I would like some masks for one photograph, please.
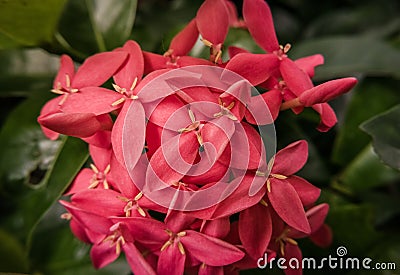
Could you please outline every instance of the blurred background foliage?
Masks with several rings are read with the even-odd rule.
[[[64,211],[56,202],[87,159],[86,144],[76,139],[63,137],[57,141],[49,141],[42,134],[36,120],[42,106],[51,96],[49,90],[58,67],[59,54],[69,54],[78,62],[92,54],[120,46],[128,39],[135,39],[144,50],[162,53],[168,49],[169,41],[195,14],[202,0],[84,0],[0,0],[0,7],[0,158],[0,272],[39,274],[129,274],[129,268],[122,258],[105,269],[97,271],[93,269],[88,255],[89,247],[74,238],[66,222],[59,217]],[[360,81],[353,91],[332,102],[339,119],[338,125],[325,135],[315,130],[319,118],[312,112],[304,112],[299,117],[288,111],[282,113],[276,122],[279,149],[296,139],[305,139],[310,143],[309,161],[300,174],[323,190],[320,201],[332,205],[327,221],[334,231],[334,242],[331,247],[323,249],[315,247],[308,240],[300,243],[305,257],[320,257],[336,254],[336,248],[341,245],[346,247],[350,257],[369,257],[378,262],[395,262],[400,269],[400,172],[400,2],[393,0],[376,1],[338,0],[333,1],[307,0],[270,0],[270,4],[281,44],[292,43],[290,57],[294,58],[317,53],[325,55],[325,64],[316,70],[315,83],[337,77],[356,76]],[[225,44],[244,47],[254,52],[260,51],[244,29],[232,29]],[[330,274],[365,274],[363,270],[325,270]],[[205,50],[196,44],[192,54],[202,56]],[[393,271],[374,271],[370,274],[393,274]],[[245,271],[245,274],[262,274],[267,271]],[[308,270],[307,275],[321,272]],[[240,10],[242,1],[235,1]]]

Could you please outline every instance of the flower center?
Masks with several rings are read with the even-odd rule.
[[[280,45],[278,50],[273,51],[273,54],[277,55],[279,59],[279,60],[283,60],[282,59],[287,57],[287,54],[291,47],[291,44],[288,43],[284,46]]]
[[[143,196],[143,192],[139,192],[135,197],[133,200],[123,197],[117,197],[121,200],[127,203],[124,208],[125,216],[127,217],[131,217],[132,215],[132,211],[135,210],[143,217],[146,217],[146,212],[140,206],[138,202]]]
[[[181,242],[180,243],[180,238],[186,236],[186,232],[184,231],[183,231],[176,233],[173,232],[168,229],[165,230],[165,231],[169,236],[170,237],[168,241],[165,242],[161,248],[161,251],[165,250],[166,248],[175,243],[177,244],[179,250],[182,255],[185,255],[185,251],[183,246]]]
[[[56,94],[63,95],[63,97],[59,103],[60,107],[65,102],[69,94],[78,92],[80,90],[71,87],[71,82],[70,78],[68,74],[65,75],[66,81],[66,87],[62,87],[62,85],[59,81],[58,83],[57,81],[56,88],[50,91]]]
[[[121,251],[121,246],[125,244],[126,242],[123,236],[119,227],[121,223],[117,223],[110,227],[110,231],[112,231],[112,234],[108,235],[103,241],[104,242],[110,242],[110,247],[115,246],[115,251],[117,255],[119,255]]]
[[[235,121],[239,120],[231,113],[233,112],[229,111],[234,107],[235,103],[235,102],[232,101],[227,107],[226,104],[220,99],[222,98],[218,98],[220,109],[221,107],[221,111],[213,115],[216,118],[224,116],[226,116],[232,120]]]
[[[132,99],[134,100],[138,99],[138,96],[133,93],[135,87],[136,87],[138,80],[138,78],[136,77],[133,82],[131,86],[128,91],[126,88],[122,88],[116,84],[112,84],[116,92],[117,92],[124,96],[122,97],[116,101],[111,104],[112,106],[116,106],[122,103],[127,99]]]
[[[110,169],[110,164],[103,170],[105,171],[101,171],[93,164],[89,165],[94,173],[90,182],[89,189],[92,189],[96,188],[101,182],[103,185],[104,189],[109,189],[109,185],[106,179],[106,175],[109,173]]]
[[[200,133],[200,130],[201,128],[204,124],[199,121],[197,121],[193,112],[191,109],[188,109],[189,116],[192,123],[188,126],[184,128],[179,129],[178,132],[180,133],[184,133],[193,131],[196,133],[197,139],[201,147],[202,145],[203,147],[203,139]]]
[[[281,235],[276,238],[276,242],[280,243],[279,244],[280,250],[281,255],[284,256],[285,252],[285,246],[288,242],[289,243],[293,245],[298,245],[298,244],[294,239],[287,236],[291,229],[287,228],[281,233]]]

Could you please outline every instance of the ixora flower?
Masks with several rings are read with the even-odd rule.
[[[264,0],[243,0],[243,20],[239,18],[234,2],[226,0],[205,0],[192,20],[172,40],[167,51],[162,55],[141,50],[139,42],[128,41],[120,48],[88,57],[76,71],[72,59],[64,54],[61,58],[60,68],[51,91],[59,95],[44,105],[38,120],[46,136],[56,140],[60,134],[77,137],[88,143],[91,160],[76,176],[61,202],[67,211],[62,217],[70,221],[71,230],[78,238],[92,246],[90,254],[95,268],[103,268],[123,254],[134,274],[236,274],[245,269],[257,268],[257,260],[267,252],[269,261],[274,256],[301,259],[301,250],[296,240],[300,238],[308,238],[318,246],[329,246],[333,234],[325,221],[329,208],[325,203],[315,205],[321,190],[296,174],[307,163],[308,147],[306,140],[294,141],[276,153],[274,123],[281,112],[289,108],[299,115],[308,106],[319,112],[321,122],[317,129],[323,132],[332,128],[336,122],[336,116],[328,101],[352,89],[358,80],[351,77],[333,80],[315,86],[311,79],[315,73],[315,67],[323,64],[323,57],[318,54],[294,60],[287,55],[290,46],[280,46],[277,39],[270,9]],[[225,43],[229,28],[245,28],[265,53],[257,54]],[[188,55],[198,40],[210,49],[210,58],[204,59]],[[286,274],[301,274],[301,270],[288,270]],[[227,46],[229,58],[222,52]]]

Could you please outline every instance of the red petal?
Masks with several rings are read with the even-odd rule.
[[[323,247],[328,247],[331,245],[333,238],[333,234],[331,229],[328,225],[324,224],[319,228],[319,229],[310,236],[311,241],[318,246]]]
[[[185,79],[187,76],[188,78],[199,75],[188,72],[190,71],[178,70],[172,70],[166,69],[155,71],[147,75],[139,84],[136,89],[138,92],[138,96],[142,103],[147,103],[154,102],[154,101],[162,99],[176,92],[177,88],[168,82],[171,81],[175,78],[180,79]]]
[[[112,131],[112,143],[114,152],[116,157],[120,163],[127,167],[127,169],[133,169],[141,155],[143,151],[145,143],[145,116],[143,107],[139,101],[135,100],[130,100],[125,102],[123,107],[117,118]]]
[[[224,151],[228,144],[235,131],[235,126],[233,121],[224,116],[219,118],[212,120],[205,124],[200,131],[204,143],[211,143],[215,149],[216,153],[215,158],[218,159]],[[207,151],[208,147],[203,148]]]
[[[172,245],[168,246],[165,250],[161,251],[158,261],[157,272],[157,274],[162,275],[180,275],[184,274],[185,262],[186,258],[186,254],[182,254],[178,248],[178,244],[175,241]]]
[[[82,137],[87,137],[91,136],[101,129],[102,127],[95,114],[89,113],[75,113],[71,114],[61,113],[57,113],[48,115],[44,116],[40,116],[37,121],[43,126],[53,131],[63,134],[71,136]]]
[[[230,230],[230,224],[229,217],[226,217],[222,218],[211,220],[204,221],[204,222],[201,229],[201,233],[203,233],[209,236],[215,237],[220,239],[225,238],[228,234]]]
[[[177,66],[179,67],[183,67],[195,65],[206,65],[213,66],[214,64],[208,60],[203,59],[190,56],[181,56],[176,60],[176,64],[169,64],[168,68],[173,68]]]
[[[305,164],[307,160],[308,156],[308,143],[304,140],[300,140],[290,144],[284,148],[277,152],[275,156],[272,172],[273,173],[279,174],[287,176],[291,175],[295,173],[301,169]]]
[[[226,198],[220,202],[216,205],[209,208],[197,211],[189,212],[191,214],[196,217],[200,219],[214,219],[229,216],[235,213],[237,213],[258,203],[264,195],[266,190],[267,189],[263,188],[253,195],[249,196],[249,188],[257,181],[261,179],[264,184],[265,178],[257,177],[246,175],[242,178],[237,178],[228,184],[233,185],[238,185],[236,189]],[[196,200],[195,195],[191,199]],[[236,181],[240,181],[239,185]],[[204,188],[208,188],[207,184]]]
[[[154,71],[167,68],[167,63],[169,62],[170,58],[165,56],[149,52],[143,51],[144,65],[144,74],[146,75]]]
[[[229,167],[240,169],[256,169],[264,167],[266,163],[265,156],[262,151],[264,150],[264,145],[258,132],[252,127],[246,123],[242,122],[238,127],[237,125],[235,133],[231,138],[232,154],[232,159]]]
[[[123,97],[122,95],[118,93],[105,88],[97,87],[88,87],[80,89],[80,92],[69,94],[66,101],[61,107],[61,111],[68,113],[93,113],[97,115],[104,114],[108,113],[120,107],[119,105],[115,106],[111,104]]]
[[[322,55],[318,54],[316,54],[314,55],[301,58],[300,58],[294,61],[297,66],[302,70],[308,74],[311,79],[314,76],[315,72],[315,67],[323,64],[324,63],[324,59]]]
[[[143,107],[139,101],[134,100],[130,105],[128,110],[124,119],[123,131],[122,136],[122,146],[124,161],[127,169],[133,169],[141,156],[145,145],[145,115]]]
[[[113,154],[110,161],[111,165],[110,178],[111,178],[115,185],[122,194],[128,198],[132,198],[133,197],[139,192],[136,186],[132,181],[125,167],[120,164],[117,160]]]
[[[317,128],[318,131],[322,132],[326,132],[332,128],[337,122],[337,118],[335,113],[328,103],[323,103],[319,104],[316,104],[311,107],[320,114],[321,121]]]
[[[303,92],[310,89],[314,86],[309,76],[302,70],[296,65],[296,63],[288,58],[283,58],[280,64],[280,69],[283,79],[288,87],[296,96],[300,96]]]
[[[89,146],[89,149],[90,155],[94,163],[99,170],[100,171],[104,171],[106,168],[110,163],[112,151],[111,148],[103,148],[95,146]]]
[[[294,228],[307,234],[311,232],[310,226],[306,217],[304,209],[302,204],[295,190],[289,183],[284,180],[278,180],[270,177],[271,185],[271,192],[267,192],[270,201],[274,209],[281,218],[290,226]]]
[[[55,78],[53,84],[53,88],[57,89],[60,85],[65,88],[69,88],[67,84],[67,74],[71,82],[74,77],[75,70],[74,68],[74,64],[71,58],[67,55],[62,55],[60,59],[60,67],[56,77]],[[69,85],[71,84],[70,82]]]
[[[206,0],[200,7],[197,12],[196,19],[197,27],[203,39],[206,39],[214,45],[222,44],[223,43],[228,32],[229,24],[229,14],[227,8],[222,0]]]
[[[240,239],[244,247],[249,254],[254,258],[258,258],[263,256],[266,250],[271,238],[272,232],[272,223],[270,214],[268,208],[263,205],[259,203],[250,208],[244,210],[240,213],[239,220],[239,233]]]
[[[282,95],[281,91],[277,90],[271,90],[267,92],[256,96],[251,97],[250,102],[247,106],[248,110],[245,115],[247,121],[252,124],[260,125],[264,125],[269,124],[274,122],[277,117],[279,113],[282,102]]]
[[[252,85],[256,86],[265,81],[270,77],[274,70],[278,68],[279,60],[277,56],[273,54],[261,54],[243,53],[239,53],[230,60],[225,68],[234,72],[240,75],[244,78],[248,80]]]
[[[191,167],[197,155],[199,146],[196,136],[193,132],[188,132],[174,137],[165,143],[155,152],[150,161],[146,174],[146,187],[150,191],[154,191],[163,189],[179,181]]]
[[[292,175],[286,179],[295,189],[303,205],[306,206],[310,205],[316,202],[316,201],[319,197],[321,192],[321,190],[302,178],[294,175]]]
[[[197,20],[193,19],[186,25],[184,29],[183,29],[176,35],[175,35],[170,44],[169,48],[173,50],[172,55],[177,56],[183,56],[188,54],[191,49],[192,49],[198,38],[199,34],[198,30],[197,29],[196,21]]]
[[[127,53],[123,52],[118,52],[105,52],[94,55],[86,59],[84,63],[81,65],[76,73],[71,86],[78,89],[85,87],[94,86],[100,86],[110,78],[117,70],[122,64],[127,57]]]
[[[244,257],[244,253],[239,249],[237,247],[219,239],[202,234],[191,230],[186,230],[186,236],[182,237],[181,240],[185,248],[193,257],[206,264],[212,266],[222,266],[230,264],[235,262],[239,260]],[[213,257],[209,257],[212,252]]]
[[[94,172],[91,169],[87,168],[83,168],[77,175],[67,190],[64,195],[70,195],[85,190],[87,190],[91,183],[92,177],[94,176]]]
[[[154,248],[156,246],[159,250],[165,242],[169,239],[169,235],[165,231],[167,228],[165,224],[159,221],[152,218],[133,217],[131,218],[120,218],[112,219],[118,222],[124,222],[127,226],[134,237],[138,241],[146,245],[155,244]]]
[[[232,58],[237,55],[241,53],[251,53],[245,49],[239,47],[233,46],[229,46],[228,49],[229,57]]]
[[[329,206],[327,203],[323,203],[316,206],[308,210],[307,209],[306,215],[309,221],[312,233],[316,232],[323,224],[329,211]]]
[[[167,129],[176,131],[180,129],[184,128],[190,124],[191,124],[188,114],[187,108],[182,108],[184,105],[182,101],[175,95],[172,95],[165,98],[152,110],[150,115],[149,120],[153,123],[164,128],[168,119],[169,121]],[[179,124],[176,126],[171,125],[177,123]],[[175,117],[175,119],[172,118]]]
[[[295,245],[288,243],[285,246],[285,253],[284,257],[286,260],[286,264],[288,268],[284,270],[285,274],[286,275],[301,275],[302,273],[302,254],[300,249],[298,245]],[[292,258],[298,259],[295,263],[293,260],[291,262],[293,263],[292,266],[296,264],[296,262],[299,266],[299,268],[293,269],[288,264]]]
[[[130,267],[133,273],[137,275],[156,275],[156,273],[152,267],[146,260],[143,256],[141,252],[137,249],[135,245],[132,243],[127,242],[123,245],[123,249],[125,253],[125,256]]]
[[[98,131],[93,135],[92,136],[85,138],[81,138],[90,145],[91,145],[104,148],[110,148],[111,146],[111,131],[106,131],[100,130],[102,131]]]
[[[106,217],[123,215],[126,202],[125,202],[118,198],[123,195],[113,190],[107,189],[87,189],[85,190],[77,193],[72,196],[72,203],[77,207],[97,214],[98,215]]]
[[[60,205],[61,204],[67,209],[69,213],[71,213],[74,219],[87,229],[96,233],[105,234],[109,234],[109,230],[113,223],[108,219],[104,217],[79,208],[68,202],[64,201],[60,201]]]
[[[90,254],[92,261],[93,264],[96,269],[99,269],[104,267],[116,260],[118,258],[119,254],[116,253],[116,250],[114,246],[110,246],[110,242],[105,241],[107,242],[101,242],[98,244],[93,245],[92,250],[91,248]]]
[[[333,80],[324,83],[310,89],[306,91],[299,96],[300,101],[304,106],[309,107],[315,104],[326,102],[331,100],[338,96],[351,90],[357,83],[357,79],[352,77],[348,77],[350,78],[345,78]]]
[[[135,41],[129,40],[124,45],[119,51],[125,52],[129,54],[127,59],[122,66],[113,77],[116,84],[120,87],[129,90],[131,89],[132,85],[135,81],[139,82],[142,78],[144,70],[144,60],[142,52],[140,47]]]
[[[266,51],[271,53],[274,51],[279,49],[279,44],[276,35],[272,15],[269,7],[267,3],[263,0],[245,0],[243,3],[243,14],[244,20],[249,31],[252,36],[258,45]]]
[[[85,228],[78,222],[77,222],[73,217],[70,222],[70,228],[73,234],[81,241],[86,243],[90,243],[90,240],[88,236],[87,235]]]

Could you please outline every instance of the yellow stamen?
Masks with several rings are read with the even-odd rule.
[[[130,91],[132,91],[136,86],[138,79],[136,76],[131,86]]]
[[[208,47],[212,47],[213,44],[209,41],[205,39],[201,38],[200,40],[202,41],[204,45]]]
[[[173,241],[169,240],[165,243],[164,244],[161,248],[161,251],[163,251],[169,246],[173,243],[171,242]]]
[[[280,174],[271,174],[271,177],[278,179],[281,179],[282,180],[287,178],[288,177]]]
[[[92,163],[91,165],[90,163],[90,166],[94,173],[99,173],[99,171],[97,167]]]
[[[185,255],[185,251],[183,246],[181,242],[178,242],[177,245],[179,250],[182,255]]]
[[[68,213],[64,213],[59,216],[63,219],[67,220],[71,220],[72,218],[72,214]]]
[[[267,182],[267,188],[268,192],[271,192],[271,183],[269,179],[268,178],[266,184]]]
[[[137,201],[142,198],[143,194],[144,193],[140,192],[135,196],[134,200]]]
[[[266,207],[268,207],[268,206],[267,202],[263,199],[261,199],[260,204]]]
[[[113,107],[114,107],[124,102],[126,99],[127,98],[123,97],[119,99],[111,104]]]
[[[137,210],[141,216],[146,217],[146,213],[145,212],[141,207],[137,206]]]
[[[296,241],[293,239],[288,237],[287,236],[284,240],[289,243],[293,245],[298,245],[297,241]]]
[[[214,63],[217,63],[221,57],[222,56],[222,52],[223,51],[219,50],[214,60]]]

